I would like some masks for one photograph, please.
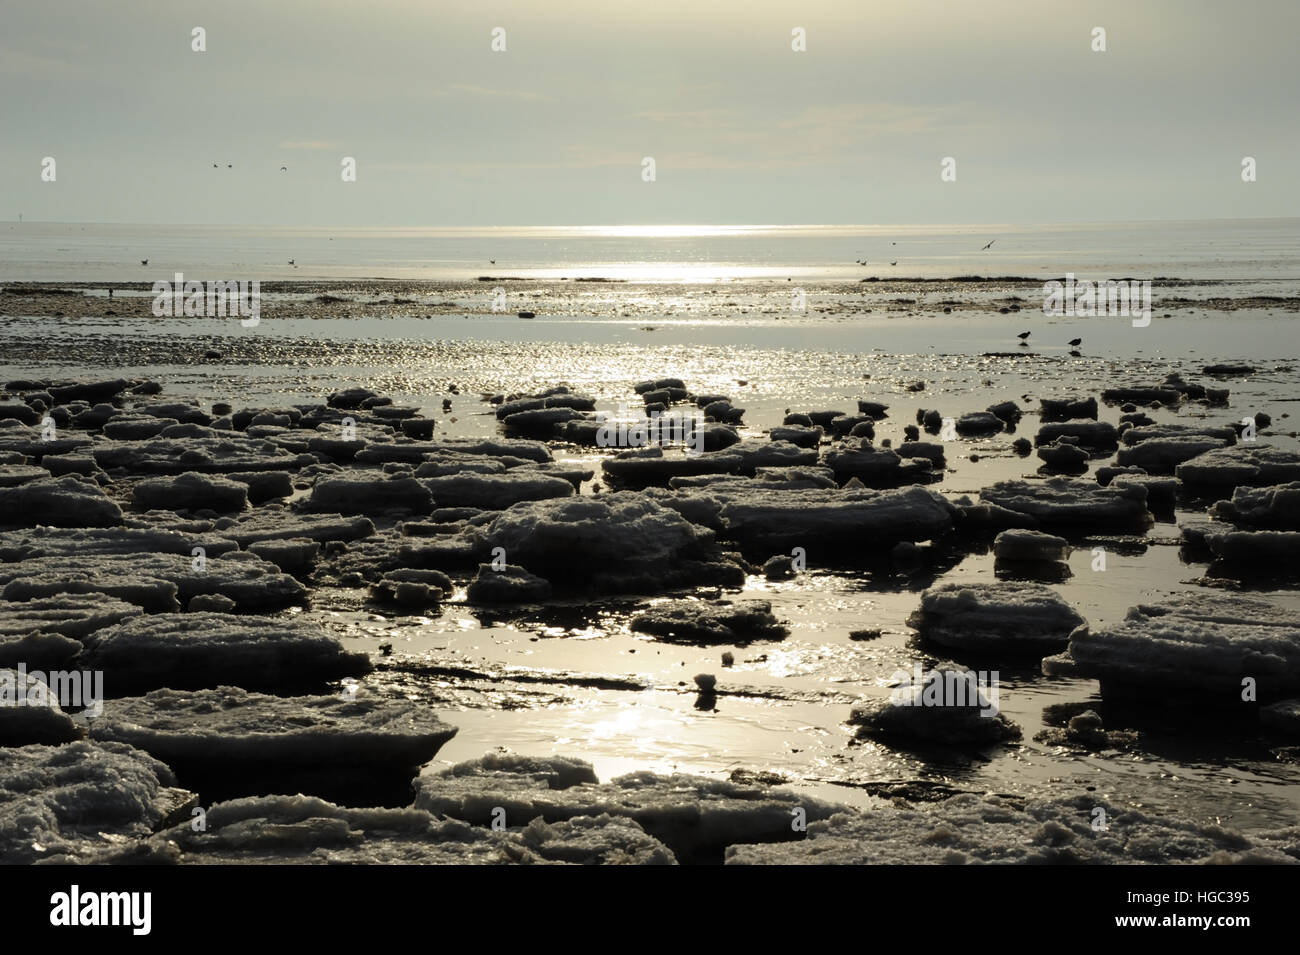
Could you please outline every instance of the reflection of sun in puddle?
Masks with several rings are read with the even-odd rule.
[[[771,676],[779,678],[808,674],[814,671],[817,667],[810,661],[805,659],[807,651],[803,649],[793,650],[774,650],[767,651],[768,662],[768,671]]]
[[[591,724],[587,732],[588,738],[594,741],[608,741],[617,739],[636,750],[644,752],[663,753],[670,741],[681,738],[683,729],[696,721],[694,717],[652,709],[642,705],[629,705],[623,704],[614,717]]]

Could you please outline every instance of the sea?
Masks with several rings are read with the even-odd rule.
[[[1300,279],[1300,218],[1012,225],[600,225],[501,227],[335,228],[320,227],[131,225],[90,223],[0,222],[0,281],[152,281],[178,271],[194,277],[296,280],[378,279],[464,281],[487,275],[534,279],[589,278],[662,283],[786,280],[932,279],[974,275],[1054,278],[1069,272],[1087,280],[1114,278],[1278,281]]]

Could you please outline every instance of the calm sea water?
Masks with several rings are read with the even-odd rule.
[[[587,277],[674,282],[801,278],[839,279],[1013,275],[1052,277],[1071,271],[1086,278],[1300,279],[1300,218],[1280,219],[1023,225],[909,226],[624,226],[365,229],[119,225],[68,223],[0,223],[0,281],[155,281],[180,270],[193,277],[280,279],[338,279],[377,278],[463,280],[485,275],[546,279]]]

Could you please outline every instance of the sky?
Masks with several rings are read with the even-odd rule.
[[[1054,0],[833,0],[778,3],[761,0],[533,0],[220,0],[0,0],[0,220],[256,225],[453,226],[650,223],[1003,223],[1300,216],[1300,75],[1294,50],[1300,7],[1294,0],[1135,0],[1067,3]],[[1255,158],[1256,182],[1242,182],[1242,159]],[[941,180],[943,158],[955,159],[956,181]],[[343,157],[356,160],[356,180],[343,182]],[[1106,52],[1093,51],[1095,26],[1106,29]],[[206,51],[192,50],[194,28],[205,30]],[[54,182],[41,179],[45,157],[55,159]],[[791,49],[794,29],[805,31],[806,51]],[[497,27],[504,29],[505,51],[491,49]],[[654,159],[654,181],[643,179],[644,158]]]

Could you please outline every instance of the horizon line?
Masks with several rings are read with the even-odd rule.
[[[1300,215],[1127,219],[1090,219],[989,222],[894,222],[860,223],[813,222],[797,223],[725,222],[607,222],[524,224],[354,225],[332,224],[175,222],[137,221],[0,219],[0,223],[16,225],[80,225],[174,228],[339,230],[376,231],[414,230],[418,231],[459,230],[492,231],[566,229],[592,230],[607,229],[686,229],[747,230],[933,228],[998,228],[1062,226],[1114,225],[1215,222],[1278,222],[1300,219]]]

